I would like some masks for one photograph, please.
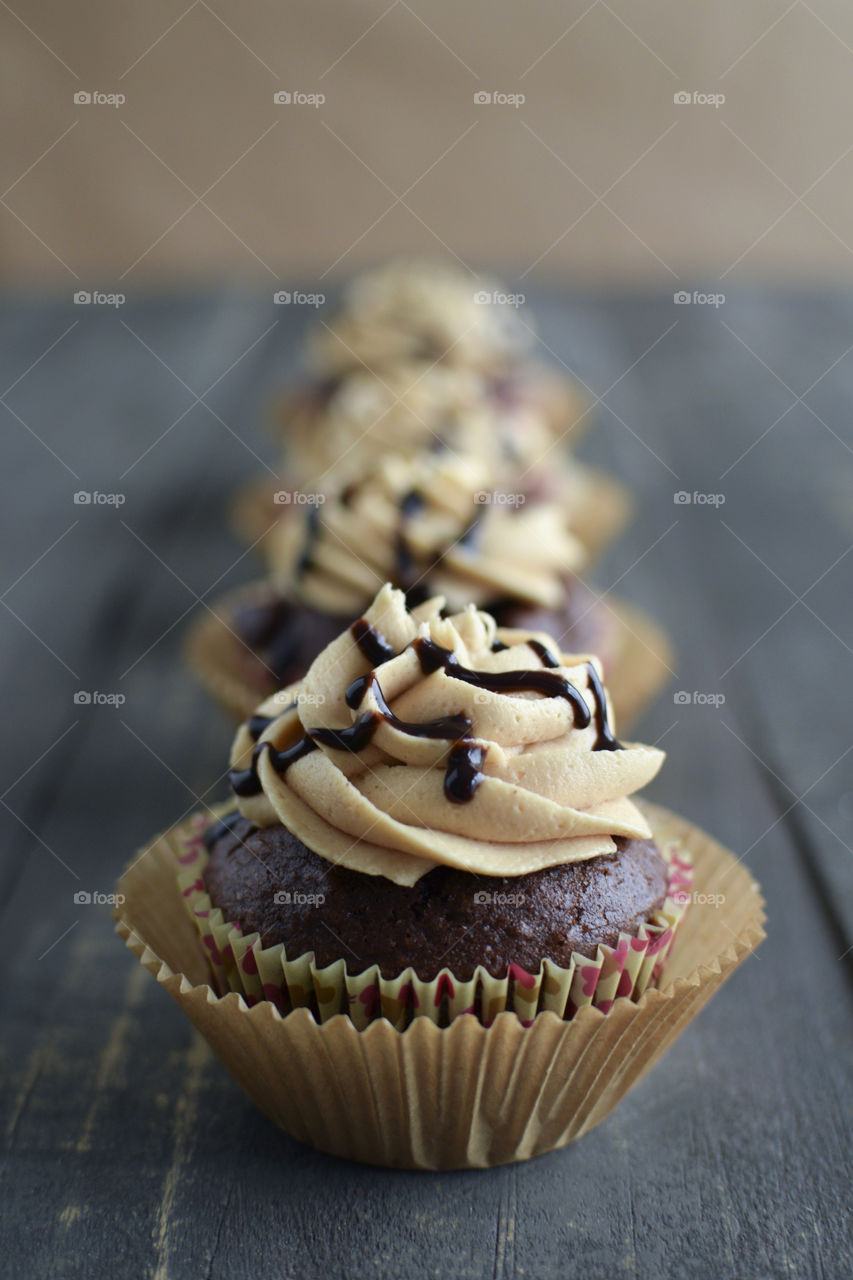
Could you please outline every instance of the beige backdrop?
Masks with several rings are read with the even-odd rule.
[[[0,7],[4,142],[0,180],[0,268],[6,282],[132,289],[181,279],[249,275],[285,285],[338,275],[394,250],[427,250],[530,277],[654,281],[692,288],[758,275],[832,278],[850,273],[853,256],[849,192],[853,170],[853,5],[823,0],[670,0],[434,0],[248,0],[136,0],[11,0]],[[325,95],[325,103],[274,103],[274,93]],[[74,94],[125,95],[123,104],[74,103]],[[525,95],[521,105],[494,101],[497,95]],[[693,95],[724,95],[725,102],[693,101]]]

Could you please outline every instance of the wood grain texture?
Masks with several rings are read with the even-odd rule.
[[[204,799],[219,798],[230,727],[185,675],[178,656],[189,611],[258,571],[222,523],[229,493],[274,454],[258,424],[272,391],[292,367],[300,320],[247,293],[140,302],[113,314],[45,301],[0,307],[0,382],[4,445],[2,660],[7,679],[2,774],[3,1069],[0,1240],[18,1275],[76,1277],[513,1277],[837,1277],[849,1270],[849,1189],[851,1005],[846,952],[853,942],[850,740],[853,403],[852,304],[842,297],[733,295],[718,313],[652,298],[540,298],[536,305],[547,344],[605,399],[581,452],[628,483],[637,495],[635,522],[599,568],[596,581],[659,617],[676,640],[678,680],[646,716],[637,735],[668,748],[668,762],[650,796],[685,814],[746,858],[768,897],[768,939],[608,1122],[575,1145],[526,1165],[473,1174],[401,1174],[347,1165],[296,1145],[255,1112],[182,1017],[114,937],[108,906],[74,903],[77,890],[109,892],[130,851]],[[122,507],[73,505],[77,489],[126,495]],[[74,704],[78,689],[125,695],[124,706]],[[674,503],[677,491],[725,494],[724,506]],[[693,693],[726,695],[720,707],[693,700]]]

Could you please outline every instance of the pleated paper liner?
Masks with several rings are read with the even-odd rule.
[[[211,610],[201,612],[189,629],[186,646],[187,659],[198,680],[224,710],[240,723],[251,715],[257,706],[275,688],[258,680],[264,672],[257,659],[236,633],[235,619],[242,608],[267,602],[272,596],[269,584],[257,582],[231,592],[214,603]],[[624,733],[671,676],[672,650],[665,633],[646,615],[619,600],[607,595],[602,605],[607,632],[607,646],[603,654],[606,682],[613,704],[617,731]]]
[[[630,515],[631,502],[627,491],[620,482],[600,471],[574,462],[568,472],[563,497],[571,512],[572,530],[586,547],[590,563],[600,556],[608,545],[623,529]],[[282,513],[282,507],[275,502],[275,491],[287,489],[285,478],[278,485],[271,476],[262,480],[250,482],[238,490],[229,510],[229,522],[236,536],[263,555],[265,539]]]
[[[606,1014],[590,1003],[568,1021],[547,1010],[525,1027],[514,1012],[500,1013],[488,1028],[473,1016],[459,1016],[442,1028],[428,1018],[415,1018],[403,1033],[382,1018],[359,1031],[349,1016],[340,1015],[320,1024],[306,1007],[282,1016],[270,1000],[250,1006],[235,992],[218,997],[208,984],[210,971],[175,880],[176,831],[156,839],[127,870],[118,887],[126,899],[116,913],[118,933],[208,1039],[225,1066],[261,1110],[293,1137],[327,1152],[371,1164],[414,1169],[482,1168],[528,1158],[565,1145],[602,1122],[763,937],[764,905],[757,884],[735,857],[699,829],[664,809],[644,804],[659,844],[680,843],[694,863],[694,892],[657,987],[649,987],[638,1001],[618,997]]]
[[[633,937],[622,933],[614,947],[601,946],[592,960],[574,952],[567,968],[545,961],[536,974],[512,964],[508,976],[497,979],[479,965],[469,980],[460,980],[448,966],[430,981],[422,981],[411,967],[389,980],[374,965],[352,975],[344,959],[319,969],[312,953],[288,957],[282,944],[264,948],[257,933],[244,935],[239,924],[225,920],[204,889],[202,877],[209,856],[202,837],[211,820],[209,814],[198,814],[169,836],[175,855],[175,870],[184,901],[211,969],[212,985],[219,995],[236,990],[251,1006],[264,999],[272,1001],[283,1015],[301,1007],[310,1008],[321,1023],[345,1012],[360,1030],[381,1016],[401,1031],[416,1017],[428,1017],[442,1026],[461,1013],[474,1014],[488,1027],[506,1009],[514,1011],[525,1026],[546,1009],[568,1020],[589,1003],[607,1013],[617,997],[636,999],[658,978],[682,918],[692,889],[692,865],[679,845],[662,849],[670,867],[668,896],[662,908]]]

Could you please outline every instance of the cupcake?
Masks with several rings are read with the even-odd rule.
[[[237,808],[205,834],[209,860],[188,904],[205,936],[216,919],[214,981],[273,999],[282,1012],[307,1002],[321,1018],[346,1011],[361,1024],[382,1015],[403,1026],[410,1017],[475,1011],[488,1024],[504,1007],[532,1017],[541,1006],[572,1017],[581,998],[572,988],[576,968],[598,957],[623,994],[638,994],[656,976],[681,912],[672,902],[672,864],[652,841],[650,825],[629,798],[657,773],[664,755],[657,749],[617,741],[597,659],[569,657],[544,634],[505,629],[472,605],[448,616],[440,596],[410,611],[403,593],[385,584],[365,613],[315,659],[302,683],[272,696],[237,732],[229,776]],[[237,939],[253,939],[253,980],[245,985]],[[322,973],[328,998],[317,1005],[315,975]],[[598,1000],[613,1001],[613,983]],[[585,978],[590,1000],[598,986]]]
[[[345,290],[337,312],[328,323],[316,329],[308,342],[308,361],[325,389],[356,371],[368,371],[384,379],[399,366],[438,368],[475,375],[481,382],[483,397],[498,406],[529,406],[560,431],[571,429],[584,410],[575,384],[532,358],[530,354],[537,337],[522,296],[508,294],[496,281],[474,278],[468,272],[449,265],[417,261],[394,261],[355,278]]]
[[[338,473],[374,461],[389,451],[411,457],[430,451],[475,454],[487,461],[496,476],[505,477],[552,463],[559,444],[558,432],[535,401],[491,394],[478,373],[464,368],[399,363],[376,375],[359,366],[327,386],[322,395],[300,396],[290,402],[282,420],[283,470],[294,483],[329,487]]]
[[[424,1168],[483,1167],[540,1153],[571,1140],[602,1119],[761,937],[761,898],[737,861],[682,821],[632,798],[660,769],[663,752],[619,739],[597,658],[564,654],[548,635],[504,628],[473,606],[446,617],[440,597],[409,610],[403,593],[386,584],[366,612],[318,656],[301,683],[275,694],[239,729],[231,754],[231,802],[181,824],[145,850],[120,883],[119,928],[129,945],[182,1005],[253,1099],[288,1132],[328,1151],[379,1164]],[[695,863],[704,905],[724,877],[720,921],[690,900]],[[670,954],[694,928],[680,965]]]
[[[194,664],[208,687],[242,715],[262,697],[304,675],[309,663],[338,633],[363,612],[385,580],[404,590],[411,604],[440,593],[452,612],[471,602],[491,612],[500,625],[549,630],[566,650],[598,652],[609,676],[629,637],[637,643],[634,619],[628,624],[611,605],[600,603],[579,576],[589,560],[585,546],[573,530],[571,505],[491,485],[491,469],[480,456],[441,452],[410,458],[389,454],[340,480],[338,486],[307,504],[289,504],[264,544],[269,573],[269,585],[258,584],[222,601],[195,626],[190,643]],[[644,698],[667,670],[665,648],[642,620],[640,633],[650,644],[642,666],[655,678],[641,689]]]

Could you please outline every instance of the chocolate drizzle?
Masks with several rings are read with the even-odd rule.
[[[243,770],[230,770],[229,781],[232,789],[236,795],[247,798],[259,795],[263,791],[258,774],[258,763],[262,753],[269,750],[271,764],[277,773],[283,775],[289,766],[317,749],[314,741],[306,735],[289,748],[281,751],[274,750],[270,742],[261,742],[253,749],[249,767]]]
[[[229,772],[232,790],[241,797],[257,796],[262,789],[257,770],[261,752],[268,750],[271,765],[279,775],[320,746],[357,753],[369,746],[381,722],[410,737],[445,740],[453,744],[448,757],[444,780],[444,796],[453,803],[470,802],[482,781],[487,748],[471,738],[473,723],[467,715],[458,713],[423,722],[407,722],[396,716],[384,697],[375,669],[353,681],[346,690],[345,701],[350,710],[358,710],[370,690],[378,706],[359,715],[352,725],[341,729],[320,727],[310,730],[290,748],[277,752],[268,741],[259,743],[253,749],[249,768]],[[562,697],[572,705],[575,727],[585,729],[594,721],[597,736],[591,750],[622,750],[609,725],[605,692],[593,663],[586,664],[595,711],[592,715],[582,694],[569,680],[551,670],[477,671],[461,666],[453,652],[422,636],[412,643],[425,676],[442,669],[450,677],[480,689],[496,692],[536,691],[548,697]],[[350,626],[351,634],[367,659],[379,667],[396,655],[386,638],[363,618]],[[549,647],[536,639],[525,642],[537,654],[546,669],[559,667],[562,663]],[[275,717],[253,716],[245,726],[255,742]],[[509,647],[496,642],[498,652]]]
[[[350,633],[363,654],[374,667],[379,666],[396,656],[396,652],[382,633],[372,626],[365,618],[361,617],[350,626]]]
[[[576,728],[587,728],[591,719],[589,710],[579,690],[568,680],[549,671],[524,669],[498,673],[475,671],[461,666],[452,651],[448,650],[425,638],[419,638],[413,642],[424,674],[430,674],[442,667],[450,677],[461,680],[477,688],[496,692],[537,691],[549,697],[564,697],[573,707]]]
[[[594,715],[597,734],[592,750],[623,750],[622,744],[615,737],[610,726],[607,710],[606,697],[598,673],[592,663],[587,663],[589,682],[595,705],[595,711]]]
[[[444,780],[444,792],[447,799],[454,803],[466,803],[470,801],[483,779],[481,768],[485,758],[485,750],[475,742],[462,741],[453,747],[450,754]]]
[[[535,652],[546,668],[555,668],[563,665],[559,659],[548,646],[537,640],[533,639],[527,641],[527,646]]]

